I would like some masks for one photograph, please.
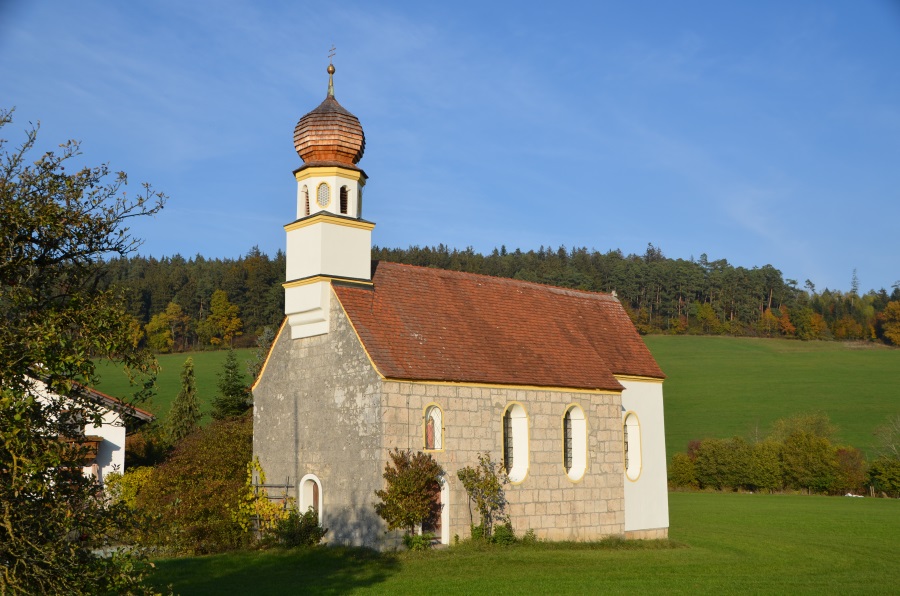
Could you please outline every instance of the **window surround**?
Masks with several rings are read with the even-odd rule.
[[[322,209],[328,207],[331,201],[330,188],[327,182],[322,181],[318,184],[316,188],[316,204]],[[322,201],[324,196],[324,202]]]
[[[324,515],[324,495],[320,479],[315,474],[306,474],[301,480],[299,484],[298,497],[298,510],[301,515],[307,511],[311,505],[315,509],[317,504],[318,518],[319,525],[324,527],[323,523]],[[318,496],[317,503],[313,503],[313,484],[318,488]]]
[[[502,464],[506,470],[510,483],[515,485],[523,483],[527,477],[530,465],[529,448],[529,419],[527,411],[520,402],[513,401],[508,404],[504,410],[501,420],[502,454]],[[513,464],[512,469],[507,469],[507,443],[508,439],[506,429],[508,416],[511,425]]]
[[[563,470],[567,478],[574,483],[582,482],[588,467],[588,437],[587,418],[579,403],[570,403],[566,407],[561,417],[562,461]],[[566,470],[566,423],[567,417],[570,421],[572,434],[571,454],[572,464],[570,468]]]
[[[623,459],[625,476],[630,482],[635,482],[640,478],[642,471],[642,437],[640,421],[636,413],[629,410],[623,415]]]
[[[430,452],[443,452],[445,449],[445,437],[444,414],[442,409],[436,402],[432,402],[423,407],[422,428],[423,451]],[[429,417],[433,411],[438,412],[437,421],[439,425],[435,430],[435,448],[427,448],[427,428]]]

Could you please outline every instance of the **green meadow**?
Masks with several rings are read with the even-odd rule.
[[[770,430],[773,421],[794,414],[823,410],[839,428],[838,441],[871,451],[874,428],[885,423],[889,415],[900,413],[900,350],[869,344],[852,344],[837,342],[805,342],[793,340],[682,336],[645,336],[645,341],[668,377],[664,385],[664,395],[667,453],[684,452],[689,440],[709,437],[726,438],[737,435],[746,437],[763,436]]]
[[[643,593],[895,593],[900,580],[900,500],[719,493],[671,493],[670,497],[671,541],[543,544],[477,549],[467,545],[423,553],[377,553],[357,549],[327,548],[241,552],[214,556],[158,561],[152,580],[160,589],[170,584],[181,595],[245,594],[446,593],[474,594]]]
[[[688,441],[707,437],[764,436],[777,418],[815,411],[825,411],[839,428],[838,440],[867,451],[871,448],[874,428],[884,423],[889,415],[900,413],[900,350],[869,344],[851,344],[836,342],[804,342],[793,340],[694,336],[645,336],[645,341],[668,377],[664,386],[667,454],[686,450]],[[226,351],[207,351],[187,354],[167,354],[158,356],[161,369],[157,382],[157,394],[147,408],[164,417],[180,388],[180,373],[183,362],[189,356],[194,358],[197,387],[203,413],[208,413]],[[122,398],[131,392],[125,376],[116,369],[101,363],[101,381],[97,389]],[[255,357],[255,349],[236,350],[241,365]]]
[[[218,375],[221,370],[227,354],[225,350],[187,353],[157,355],[160,368],[156,384],[156,394],[149,403],[139,404],[143,408],[150,410],[162,420],[167,414],[181,387],[180,375],[185,360],[189,357],[194,358],[195,380],[198,396],[205,421],[209,420],[212,399],[216,395]],[[97,366],[101,378],[95,389],[116,397],[125,398],[132,394],[134,388],[130,386],[127,377],[120,369],[101,361]],[[242,371],[246,371],[246,362],[255,358],[256,350],[251,348],[234,350]]]

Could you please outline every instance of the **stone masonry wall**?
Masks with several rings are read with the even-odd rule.
[[[443,450],[430,452],[445,469],[450,485],[450,536],[468,537],[471,522],[466,494],[456,475],[457,470],[468,465],[476,465],[478,452],[489,452],[495,461],[502,461],[502,415],[510,402],[518,402],[527,410],[529,435],[529,467],[527,475],[521,483],[507,485],[508,512],[517,536],[532,528],[539,538],[554,540],[593,540],[607,536],[624,534],[623,440],[621,424],[621,396],[617,394],[583,393],[505,388],[492,388],[385,381],[383,394],[384,458],[391,448],[423,450],[424,408],[433,402],[443,410]],[[579,482],[570,481],[563,468],[562,417],[568,404],[580,405],[587,419],[588,455],[587,470]]]
[[[291,340],[289,327],[285,325],[276,340],[261,379],[254,391],[254,454],[258,455],[269,483],[283,483],[286,477],[294,485],[307,474],[315,474],[321,482],[323,507],[322,524],[328,528],[327,541],[334,543],[376,546],[384,539],[384,524],[374,513],[374,490],[381,487],[383,466],[381,380],[372,367],[336,298],[331,296],[331,329],[327,335]],[[294,496],[300,500],[295,488]]]

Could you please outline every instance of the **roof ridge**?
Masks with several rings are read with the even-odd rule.
[[[512,285],[530,286],[543,290],[548,290],[564,294],[574,294],[600,300],[620,302],[611,293],[588,290],[583,290],[519,279],[486,274],[461,271],[433,267],[386,261],[375,259],[379,267],[383,263],[388,265],[415,269],[454,276],[484,278],[496,283],[502,283]]]

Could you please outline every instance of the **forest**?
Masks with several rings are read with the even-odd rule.
[[[885,288],[861,292],[855,270],[851,275],[850,291],[818,289],[808,279],[801,286],[770,264],[749,269],[729,264],[725,259],[710,261],[704,253],[697,259],[667,258],[659,247],[649,244],[643,255],[563,247],[508,251],[504,246],[485,255],[468,248],[461,250],[444,246],[397,248],[372,247],[372,259],[512,278],[576,289],[615,293],[642,334],[700,334],[796,338],[802,340],[858,340],[900,345],[900,280],[892,286],[890,294]],[[277,328],[283,317],[285,254],[280,251],[272,258],[255,247],[238,259],[209,259],[200,255],[187,259],[179,255],[160,258],[137,256],[106,261],[103,288],[116,288],[124,294],[129,313],[133,316],[133,340],[161,352],[253,345],[264,330]]]

